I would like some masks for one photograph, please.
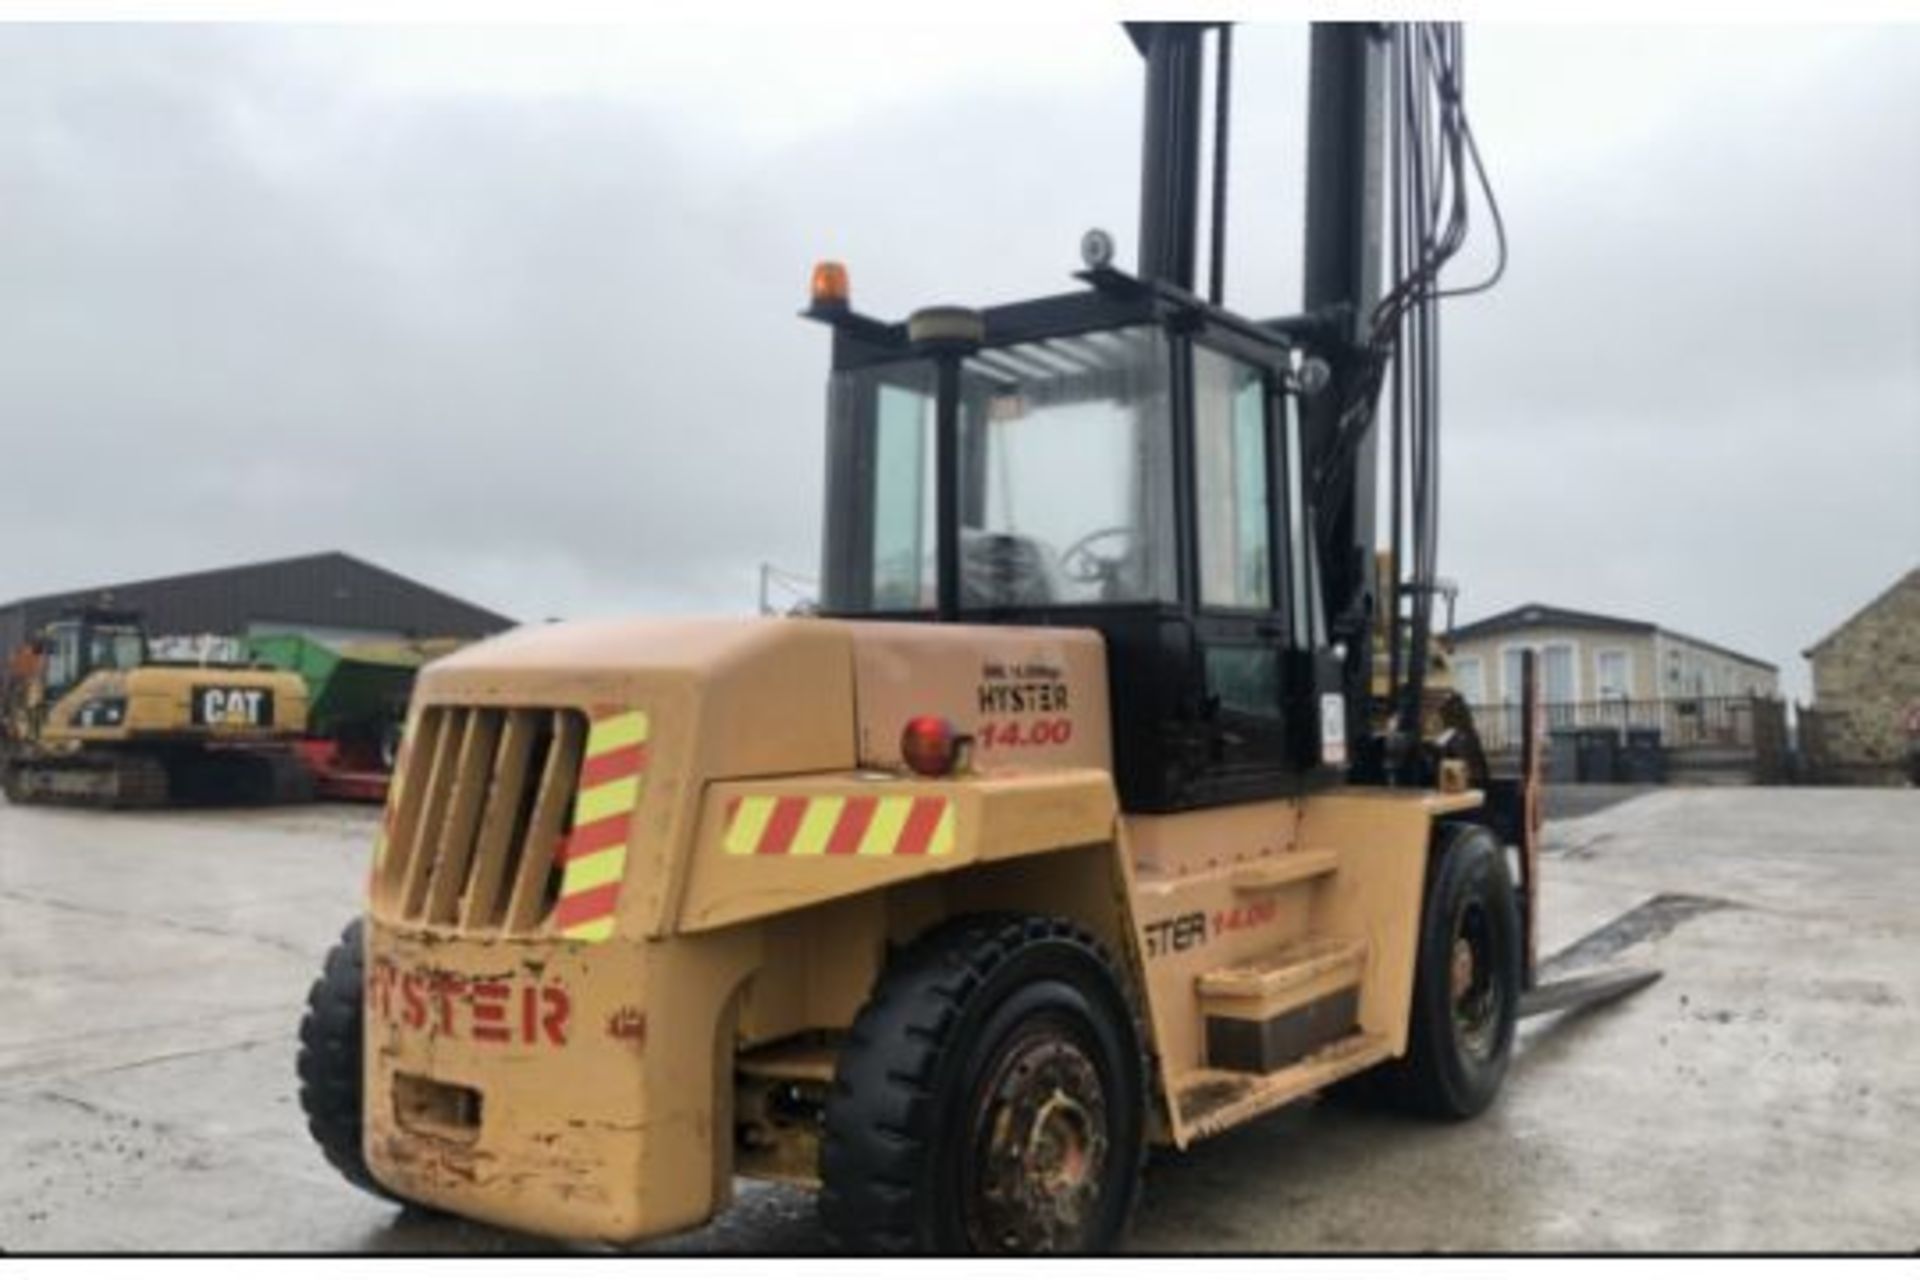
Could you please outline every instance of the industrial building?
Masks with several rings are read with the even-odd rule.
[[[17,600],[0,606],[0,653],[10,652],[63,611],[84,605],[135,610],[143,615],[150,634],[243,636],[267,633],[299,633],[323,642],[436,637],[475,639],[515,626],[514,620],[345,553],[331,552],[224,567],[177,575],[82,588]]]

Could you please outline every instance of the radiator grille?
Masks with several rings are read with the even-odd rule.
[[[559,895],[561,875],[558,853],[569,831],[587,727],[584,715],[576,710],[447,706],[423,707],[408,744],[398,793],[393,799],[385,852],[376,891],[385,915],[408,922],[507,933],[533,932],[548,920]]]

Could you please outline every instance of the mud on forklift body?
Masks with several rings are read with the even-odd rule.
[[[1122,1237],[1148,1143],[1183,1145],[1340,1082],[1430,1114],[1463,1118],[1489,1105],[1505,1070],[1525,967],[1525,903],[1498,833],[1529,838],[1525,786],[1489,790],[1460,767],[1385,775],[1371,694],[1372,483],[1326,483],[1346,442],[1331,411],[1359,366],[1358,323],[1378,287],[1368,276],[1384,39],[1368,26],[1317,29],[1310,209],[1308,314],[1256,323],[1191,293],[1191,227],[1142,237],[1187,261],[1128,275],[1091,261],[1077,292],[977,312],[940,307],[892,324],[853,311],[842,271],[817,271],[813,314],[833,329],[822,618],[565,624],[512,632],[433,663],[420,676],[370,880],[369,910],[330,959],[302,1025],[302,1102],[327,1158],[367,1189],[540,1234],[625,1242],[695,1226],[726,1207],[736,1175],[818,1185],[828,1233],[845,1249],[1022,1250],[1108,1248]],[[1150,95],[1174,123],[1149,132],[1148,198],[1194,184],[1197,31],[1139,29]]]

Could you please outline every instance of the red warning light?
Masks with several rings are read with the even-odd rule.
[[[901,741],[902,757],[914,772],[927,777],[942,777],[952,773],[958,764],[964,740],[950,719],[935,715],[922,715],[911,718],[903,730]]]

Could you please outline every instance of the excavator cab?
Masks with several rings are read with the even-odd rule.
[[[49,704],[97,670],[129,671],[143,666],[148,658],[146,638],[139,614],[124,610],[85,609],[69,612],[48,625],[45,632],[44,697]]]

